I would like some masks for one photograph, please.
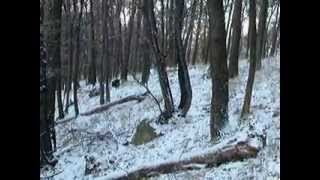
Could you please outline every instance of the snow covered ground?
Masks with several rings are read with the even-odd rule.
[[[182,158],[218,145],[209,142],[210,138],[209,126],[211,93],[211,80],[205,76],[208,67],[204,65],[198,65],[189,67],[193,96],[191,108],[186,118],[181,118],[174,115],[167,125],[159,125],[154,122],[159,114],[157,106],[150,97],[139,103],[134,101],[116,106],[106,112],[89,116],[80,116],[76,119],[56,126],[58,149],[55,154],[59,161],[54,169],[44,168],[41,173],[41,177],[56,175],[50,178],[55,180],[90,179],[106,179],[111,174],[126,172],[130,169],[137,168],[147,164]],[[164,175],[152,179],[232,179],[256,179],[260,180],[280,179],[280,60],[278,56],[272,58],[264,59],[262,69],[256,73],[251,108],[251,113],[245,121],[240,123],[239,118],[242,106],[249,65],[246,60],[240,61],[239,77],[229,81],[229,122],[223,130],[221,141],[240,134],[247,134],[252,131],[257,132],[266,136],[266,145],[259,153],[257,158],[223,164],[218,167]],[[148,143],[141,146],[125,145],[126,142],[130,142],[137,125],[144,119],[148,120],[158,133],[165,134]],[[140,94],[145,92],[144,88],[140,86],[130,77],[128,82],[117,89],[111,87],[111,102],[129,95]],[[79,91],[79,108],[81,113],[99,106],[99,97],[89,98],[88,94],[90,87],[81,82],[81,87]],[[169,78],[175,105],[179,104],[180,96],[177,72],[170,71]],[[148,86],[154,95],[161,100],[161,93],[156,71],[152,71]],[[86,159],[91,159],[91,165],[95,165],[91,174],[85,176]],[[73,116],[73,107],[70,107],[70,113],[66,118]]]

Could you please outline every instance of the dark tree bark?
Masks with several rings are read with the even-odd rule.
[[[211,72],[212,80],[212,93],[211,108],[210,127],[211,139],[214,140],[219,137],[219,132],[224,125],[228,120],[228,102],[229,98],[228,87],[228,72],[227,65],[226,42],[226,37],[225,22],[223,6],[223,0],[208,0],[207,4],[208,8],[209,20],[209,28],[210,32],[211,44],[212,53],[210,53],[211,66],[212,70]]]
[[[268,14],[268,0],[262,0],[260,12],[259,17],[258,31],[257,36],[257,65],[256,65],[257,70],[260,70],[261,68],[261,63],[262,55],[263,45],[266,38],[265,36],[266,28],[266,22]]]
[[[99,4],[103,1],[99,1],[97,5],[98,16],[97,17],[99,23],[96,24],[98,24],[97,28],[98,32],[97,34],[99,38],[97,38],[103,42],[101,43],[99,43],[99,49],[100,47],[99,55],[98,59],[100,60],[99,69],[99,82],[100,100],[100,105],[106,104],[105,103],[105,64],[104,58],[105,50],[103,49],[104,45],[104,38],[102,34],[104,33],[103,30],[103,18],[102,11],[100,8],[104,6],[101,4]],[[100,38],[102,37],[102,39]]]
[[[89,84],[91,84],[94,86],[96,83],[96,58],[95,41],[95,28],[94,24],[95,20],[94,15],[94,8],[93,0],[89,0],[90,4],[90,35],[89,40],[90,38],[89,47],[89,64],[90,62],[89,71]]]
[[[47,78],[47,53],[42,34],[40,32],[40,150],[41,154],[40,159],[40,165],[44,165],[49,163],[47,158],[51,159],[53,156],[53,152],[52,141],[55,137],[54,138],[55,133],[51,133],[55,130],[50,126],[55,122],[51,122],[55,119],[50,119],[48,118],[49,106],[49,95]]]
[[[191,11],[190,20],[186,25],[190,24],[189,25],[186,33],[186,38],[184,39],[183,46],[183,51],[186,52],[188,44],[191,43],[188,41],[192,41],[192,38],[191,37],[193,33],[192,32],[194,24],[194,20],[196,16],[195,15],[197,3],[197,0],[193,0],[193,2],[191,6]],[[183,20],[183,9],[182,8],[182,13],[181,15],[182,17],[180,18],[181,22],[181,30],[183,26],[182,24]],[[176,5],[177,7],[177,3],[176,1]]]
[[[176,65],[176,61],[175,63],[176,57],[175,59],[176,53],[175,49],[174,32],[174,23],[173,25],[174,19],[174,0],[167,0],[169,1],[168,4],[170,5],[168,11],[168,30],[167,37],[168,35],[168,56],[167,61],[169,66],[173,66]]]
[[[57,0],[59,1],[55,2],[53,8],[57,8],[53,10],[53,15],[52,13],[53,18],[54,34],[54,44],[55,48],[53,58],[55,62],[56,76],[57,95],[58,111],[59,116],[57,117],[60,119],[64,118],[63,104],[62,101],[62,92],[61,94],[62,88],[62,84],[61,77],[62,79],[61,52],[61,30],[62,10],[62,0]]]
[[[245,57],[248,58],[249,56],[250,42],[251,31],[250,33],[251,30],[250,27],[248,28],[247,41],[247,45]],[[247,2],[249,1],[245,1],[245,6],[248,6],[248,3]],[[247,9],[249,9],[248,7]],[[249,24],[247,25],[249,26]],[[249,18],[249,15],[248,16]]]
[[[61,23],[62,3],[61,1],[55,2],[51,1],[47,1],[46,4],[45,18],[47,18],[45,22],[45,27],[46,39],[48,46],[48,56],[50,65],[49,66],[52,70],[52,78],[48,79],[50,99],[49,101],[50,107],[50,112],[55,111],[55,98],[57,98],[58,106],[59,118],[63,118],[64,116],[62,100],[61,89],[61,32]],[[57,91],[57,97],[55,94]],[[55,116],[54,115],[49,116]]]
[[[231,0],[230,4],[230,8],[229,13],[227,25],[227,30],[226,32],[228,33],[227,40],[227,54],[230,54],[228,53],[230,49],[230,45],[232,34],[232,25],[231,16],[233,16],[232,13],[233,8],[234,0]]]
[[[174,105],[169,82],[166,70],[165,58],[163,54],[160,50],[158,39],[157,40],[158,35],[158,31],[156,26],[156,22],[154,14],[154,6],[153,1],[148,0],[144,0],[143,7],[143,13],[147,24],[146,29],[147,27],[147,33],[146,35],[154,53],[156,57],[156,65],[158,70],[160,85],[165,104],[165,111],[161,116],[161,122],[167,123],[169,118],[172,117],[172,114],[174,110]]]
[[[80,32],[82,15],[83,5],[84,0],[80,0],[80,8],[78,14],[78,18],[76,30],[76,46],[75,63],[73,81],[73,94],[74,102],[75,116],[77,117],[79,114],[78,99],[77,95],[78,83],[79,67],[80,59]],[[77,12],[77,0],[73,0],[75,12]]]
[[[250,64],[248,77],[245,94],[244,102],[241,114],[241,117],[244,117],[244,115],[248,114],[250,110],[251,99],[253,86],[254,82],[255,73],[256,67],[256,1],[254,0],[250,0],[249,3],[249,26],[251,34],[250,43]]]
[[[175,11],[176,9],[175,16],[175,40],[177,53],[178,71],[178,76],[180,88],[180,96],[181,94],[180,103],[178,107],[180,110],[181,108],[181,115],[184,117],[187,113],[191,105],[192,97],[192,92],[189,75],[187,66],[185,58],[185,48],[183,47],[182,40],[182,36],[181,38],[182,32],[183,13],[184,5],[184,1],[175,1]]]
[[[120,67],[122,67],[123,61],[123,51],[122,34],[122,26],[120,17],[121,13],[122,5],[122,0],[117,0],[116,9],[116,20],[115,22],[117,26],[117,31],[119,34],[116,39],[116,46],[115,44],[117,51],[116,60],[118,67],[117,65],[116,77],[120,72]]]
[[[150,46],[149,46],[147,38],[145,38],[144,37],[142,46],[143,50],[143,58],[144,64],[142,73],[141,82],[143,84],[147,84],[149,79],[150,74],[150,70],[152,62],[151,51]],[[143,21],[143,29],[145,36],[148,32],[147,26],[147,22],[144,16]]]
[[[276,19],[276,20],[273,25],[272,35],[271,44],[270,56],[274,56],[276,48],[277,36],[279,27],[280,27],[278,22],[279,18],[279,6],[277,6]]]
[[[190,38],[188,42],[186,52],[185,57],[187,64],[190,64],[191,58],[191,52],[192,46],[191,48],[193,37],[193,35],[195,34],[191,33]]]
[[[136,41],[133,48],[134,49],[132,57],[133,70],[134,74],[136,72],[141,72],[141,68],[139,66],[143,63],[141,62],[139,56],[140,58],[141,48],[140,46],[141,42],[140,38],[141,32],[141,27],[142,13],[140,9],[137,9],[136,29],[136,33],[135,40]],[[141,0],[137,0],[137,6],[141,6]]]
[[[42,161],[41,163],[49,164],[53,165],[51,161],[53,157],[53,153],[56,149],[56,138],[54,126],[55,120],[55,93],[58,89],[57,90],[60,69],[61,67],[60,47],[61,29],[61,22],[62,0],[57,0],[55,1],[51,0],[46,2],[46,6],[44,12],[45,32],[45,38],[47,42],[48,46],[48,51],[47,51],[44,43],[42,34],[40,32],[40,149]]]
[[[199,39],[200,32],[201,28],[201,21],[203,6],[203,0],[200,0],[200,11],[198,16],[197,25],[196,36],[193,54],[192,57],[191,64],[194,65],[196,61],[198,53]]]
[[[68,111],[70,104],[70,99],[69,97],[72,83],[73,67],[73,59],[74,55],[73,46],[73,25],[74,19],[71,14],[71,9],[72,5],[71,4],[71,0],[67,0],[66,3],[67,11],[66,15],[67,17],[68,31],[69,35],[68,44],[68,52],[69,50],[68,57],[68,69],[66,93],[66,98],[65,113],[68,113]]]
[[[105,0],[103,1],[102,2],[102,44],[102,60],[103,62],[101,66],[104,67],[104,73],[102,73],[104,82],[105,82],[105,92],[106,96],[105,98],[105,102],[110,102],[110,96],[109,83],[110,69],[109,67],[111,63],[110,64],[109,55],[109,49],[108,45],[110,44],[108,40],[109,31],[108,30],[107,23],[107,19],[109,11],[109,9],[108,2]]]
[[[202,58],[204,63],[207,64],[208,62],[208,53],[209,39],[210,39],[209,37],[208,18],[207,8],[205,8],[205,19],[204,26],[205,24],[204,29],[204,35],[203,39],[204,39],[202,43]]]
[[[272,1],[271,5],[272,7],[271,12],[269,16],[267,21],[266,30],[265,34],[266,40],[263,45],[263,53],[262,51],[263,57],[266,57],[267,56],[269,52],[268,51],[269,49],[268,48],[270,43],[269,32],[271,21],[271,19],[276,11],[277,11],[278,5],[277,0],[273,0],[275,1]]]
[[[114,55],[115,59],[113,69],[115,71],[114,74],[115,77],[119,77],[118,76],[120,72],[120,68],[122,65],[123,60],[122,51],[122,32],[120,16],[121,12],[122,0],[117,0],[116,3],[116,7],[115,18],[114,22],[115,28],[114,28],[117,33],[115,36],[115,41],[114,45],[115,49],[115,53]]]
[[[229,59],[230,57],[229,64],[229,77],[232,78],[237,76],[238,74],[238,68],[239,54],[240,48],[241,30],[242,26],[241,25],[241,16],[242,4],[242,0],[235,0],[234,7],[232,27],[233,32],[232,35],[232,43],[230,51],[230,54]]]
[[[134,20],[136,9],[135,0],[133,0],[132,3],[131,13],[128,26],[128,31],[127,40],[125,46],[124,55],[123,64],[121,72],[121,79],[123,82],[127,81],[128,70],[129,60],[131,48],[132,33],[133,31]]]

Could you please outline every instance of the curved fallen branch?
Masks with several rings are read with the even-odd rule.
[[[116,105],[122,104],[131,101],[136,101],[140,102],[146,98],[147,96],[147,95],[145,92],[144,94],[138,95],[134,95],[128,96],[119,100],[112,102],[108,104],[104,105],[101,106],[88,111],[80,114],[80,115],[84,116],[88,116],[93,114],[100,113],[107,110],[112,107]]]
[[[214,151],[209,152],[199,155],[195,155],[191,157],[181,160],[165,162],[159,164],[142,167],[138,169],[133,170],[128,173],[111,175],[102,179],[115,179],[124,180],[131,179],[129,180],[136,179],[140,179],[144,177],[151,177],[156,176],[162,174],[166,174],[171,173],[188,170],[194,170],[199,169],[203,167],[211,167],[218,166],[221,164],[233,161],[237,161],[242,160],[248,158],[256,157],[259,150],[260,149],[249,144],[247,142],[242,141],[229,145],[225,146]]]

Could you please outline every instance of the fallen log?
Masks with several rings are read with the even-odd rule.
[[[147,95],[145,92],[144,94],[138,95],[134,95],[128,96],[119,100],[115,101],[105,105],[103,105],[88,111],[80,114],[80,115],[84,116],[88,116],[93,114],[100,113],[107,110],[112,107],[116,105],[122,104],[131,101],[136,101],[140,102],[146,98],[147,96]]]
[[[221,164],[233,161],[239,161],[247,158],[251,158],[256,157],[259,150],[259,148],[251,145],[244,141],[241,141],[230,145],[225,146],[214,151],[209,152],[199,155],[195,155],[183,160],[164,162],[159,164],[146,166],[130,171],[124,174],[117,174],[111,175],[103,179],[131,180],[151,177],[160,175],[161,174],[166,174],[171,173],[188,170],[195,170],[200,168],[205,167],[205,168],[218,166]]]

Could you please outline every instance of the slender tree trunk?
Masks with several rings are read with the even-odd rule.
[[[151,54],[150,52],[151,50],[149,45],[148,42],[147,38],[144,38],[143,41],[142,47],[143,55],[143,59],[144,63],[142,75],[141,79],[141,83],[143,84],[147,84],[148,80],[149,80],[151,64],[152,64]],[[147,24],[146,18],[144,16],[143,21],[143,29],[145,36],[148,33]]]
[[[69,97],[72,83],[73,65],[73,59],[74,55],[73,46],[73,19],[74,19],[71,14],[71,9],[72,5],[71,4],[71,0],[67,0],[67,11],[68,13],[66,14],[67,16],[69,34],[68,45],[69,56],[67,57],[69,58],[68,63],[68,74],[67,83],[66,98],[65,113],[68,113],[68,111],[70,104],[70,99]]]
[[[76,47],[75,62],[75,66],[73,80],[73,92],[74,102],[75,116],[77,117],[79,114],[78,99],[77,95],[78,83],[79,67],[80,59],[80,34],[81,22],[82,14],[83,0],[80,0],[81,8],[80,6],[78,18],[78,23],[76,29]],[[77,0],[73,0],[73,4],[74,2],[75,12],[77,12],[77,10],[76,6]]]
[[[170,2],[170,6],[168,11],[169,13],[169,18],[168,23],[169,29],[168,33],[167,33],[169,37],[168,51],[168,65],[171,66],[176,64],[175,59],[176,54],[175,49],[174,32],[173,21],[174,23],[174,0],[169,0]]]
[[[174,111],[174,105],[169,82],[166,70],[165,58],[160,50],[158,39],[157,40],[158,35],[158,31],[156,26],[156,22],[154,14],[154,6],[153,1],[148,0],[144,0],[143,9],[144,16],[147,24],[146,29],[147,27],[147,34],[146,34],[154,53],[156,57],[156,63],[158,70],[160,85],[165,104],[165,111],[161,116],[160,122],[162,122],[167,123],[169,118],[172,116],[172,112]]]
[[[175,1],[175,6],[176,10],[175,15],[175,38],[177,54],[178,70],[178,77],[179,81],[181,98],[180,99],[180,103],[178,107],[181,111],[181,115],[184,117],[187,113],[191,105],[192,97],[192,92],[189,75],[185,58],[185,48],[183,47],[181,34],[182,36],[182,23],[183,17],[184,1]]]
[[[241,16],[242,4],[242,0],[235,0],[234,7],[232,27],[233,32],[232,35],[232,43],[230,51],[229,70],[229,77],[232,78],[237,76],[238,74],[238,68],[239,54],[240,48],[241,30],[242,26],[241,25]]]
[[[120,35],[117,36],[117,41],[116,39],[117,45],[117,49],[118,49],[117,54],[117,58],[118,66],[116,75],[117,74],[121,74],[120,70],[120,66],[122,69],[123,63],[123,55],[122,34],[122,26],[120,17],[121,13],[122,0],[117,0],[116,18],[117,30],[117,31]]]
[[[265,36],[266,26],[266,21],[268,14],[268,0],[262,0],[261,11],[260,9],[259,20],[258,28],[257,39],[257,63],[256,67],[258,71],[259,69],[260,71],[261,67],[262,51],[264,42],[266,38]]]
[[[190,39],[189,39],[186,51],[185,60],[186,58],[185,62],[186,60],[187,64],[190,64],[191,58],[191,52],[192,46],[191,48],[193,37],[193,32],[190,36]]]
[[[133,67],[134,67],[133,72],[141,72],[141,69],[139,69],[139,65],[143,62],[141,62],[139,57],[140,57],[141,48],[140,45],[141,44],[140,41],[141,25],[142,13],[140,9],[137,9],[137,13],[136,28],[136,40],[135,44],[133,48],[134,48],[132,61]],[[141,3],[139,2],[142,0],[137,0],[138,7]]]
[[[61,67],[60,41],[61,35],[61,24],[62,2],[61,0],[50,1],[46,1],[46,10],[44,16],[45,21],[47,26],[45,33],[46,33],[46,39],[48,43],[48,57],[45,49],[44,43],[41,38],[41,33],[40,36],[40,53],[40,63],[42,66],[44,81],[43,83],[45,91],[42,91],[42,97],[40,93],[40,97],[42,101],[40,101],[42,107],[40,109],[40,120],[42,119],[40,127],[42,131],[40,135],[40,139],[42,142],[42,148],[39,150],[43,152],[43,158],[52,158],[52,152],[56,150],[56,139],[54,126],[55,120],[55,93],[57,89],[60,69]],[[40,91],[41,94],[41,88]]]
[[[279,24],[278,25],[279,15],[279,6],[277,6],[276,21],[274,22],[272,34],[271,45],[270,56],[274,56],[276,48],[276,44]]]
[[[90,38],[89,51],[89,56],[90,62],[89,60],[90,65],[89,70],[89,84],[91,84],[94,86],[96,83],[96,58],[95,41],[95,28],[94,24],[95,20],[94,15],[94,8],[93,0],[89,0],[90,4],[90,35],[89,40]]]
[[[110,64],[109,55],[109,51],[108,46],[110,41],[108,41],[108,36],[109,34],[107,26],[107,18],[109,9],[108,2],[105,0],[103,1],[102,2],[102,39],[102,63],[101,67],[104,67],[104,72],[102,73],[104,82],[105,82],[105,92],[106,96],[105,98],[105,102],[110,102],[110,96],[109,83],[110,67],[109,69]]]
[[[184,39],[183,46],[183,51],[186,52],[188,44],[189,44],[189,41],[192,41],[192,38],[190,38],[193,33],[192,32],[194,23],[196,8],[197,4],[197,0],[193,0],[193,2],[191,6],[191,10],[190,21],[186,23],[189,24],[186,35],[186,38]],[[183,27],[182,23],[183,21],[183,17],[181,19],[181,26]],[[183,12],[182,15],[183,16]]]
[[[57,95],[58,111],[59,116],[57,117],[60,119],[64,118],[63,106],[62,99],[62,92],[61,94],[62,88],[62,84],[61,80],[62,76],[61,55],[61,30],[62,10],[62,1],[60,0],[58,0],[54,6],[53,8],[58,8],[53,10],[54,11],[55,11],[53,15],[54,29],[54,45],[55,47],[54,54],[53,58],[55,62],[56,76]]]
[[[227,47],[228,45],[227,50],[227,55],[230,49],[231,36],[232,32],[232,20],[231,22],[232,12],[233,8],[234,0],[231,0],[230,5],[229,15],[228,17],[227,30],[226,32],[228,33],[227,40],[228,40],[227,43]]]
[[[224,15],[223,4],[222,0],[208,0],[207,4],[208,8],[209,20],[209,28],[210,32],[211,44],[212,53],[210,53],[211,66],[212,70],[211,72],[212,80],[212,93],[211,108],[210,127],[211,139],[214,140],[219,137],[219,132],[224,125],[228,120],[228,77],[227,60],[226,43],[226,39],[225,20]]]
[[[271,20],[272,17],[277,8],[277,5],[273,6],[273,7],[267,21],[265,34],[265,38],[266,38],[263,44],[262,55],[264,57],[268,56],[267,55],[267,51],[268,53],[267,49],[269,40],[268,36],[269,38],[269,29],[271,28],[269,28]]]
[[[211,63],[209,62],[210,54],[211,50],[210,52],[211,42],[211,34],[209,28],[209,26],[207,26],[207,31],[206,40],[205,44],[206,42],[205,51],[205,64],[209,63],[207,62]],[[208,21],[206,22],[209,22],[209,18]]]
[[[251,31],[250,27],[248,28],[247,41],[247,45],[245,57],[248,58],[249,57],[250,43],[251,39],[250,41],[250,37],[252,33],[249,31]],[[249,4],[245,3],[246,6]],[[248,24],[249,27],[251,25]],[[249,1],[244,1],[247,2]]]
[[[200,0],[200,11],[198,16],[197,27],[195,41],[194,49],[192,57],[191,64],[194,65],[196,61],[197,58],[198,48],[199,45],[198,44],[201,27],[201,21],[203,6],[203,0]]]
[[[132,3],[131,13],[129,22],[128,27],[128,31],[127,40],[125,45],[125,49],[123,63],[121,74],[121,79],[123,82],[127,81],[127,77],[128,71],[129,60],[131,48],[132,33],[133,31],[134,20],[136,9],[135,0],[133,0]]]
[[[49,85],[47,81],[47,53],[43,38],[42,33],[40,33],[40,151],[42,154],[40,160],[40,164],[43,165],[47,164],[47,158],[51,159],[53,154],[52,139],[51,129],[50,124],[54,123],[49,121],[51,120],[52,121],[54,119],[49,119],[48,117],[49,106],[48,102],[49,98],[49,93],[48,88],[51,88],[47,85]]]
[[[256,18],[256,1],[254,0],[249,0],[249,28],[251,29],[250,50],[250,64],[248,78],[246,87],[245,96],[244,102],[241,114],[241,118],[242,117],[250,112],[250,108],[252,92],[254,81],[256,65]]]

